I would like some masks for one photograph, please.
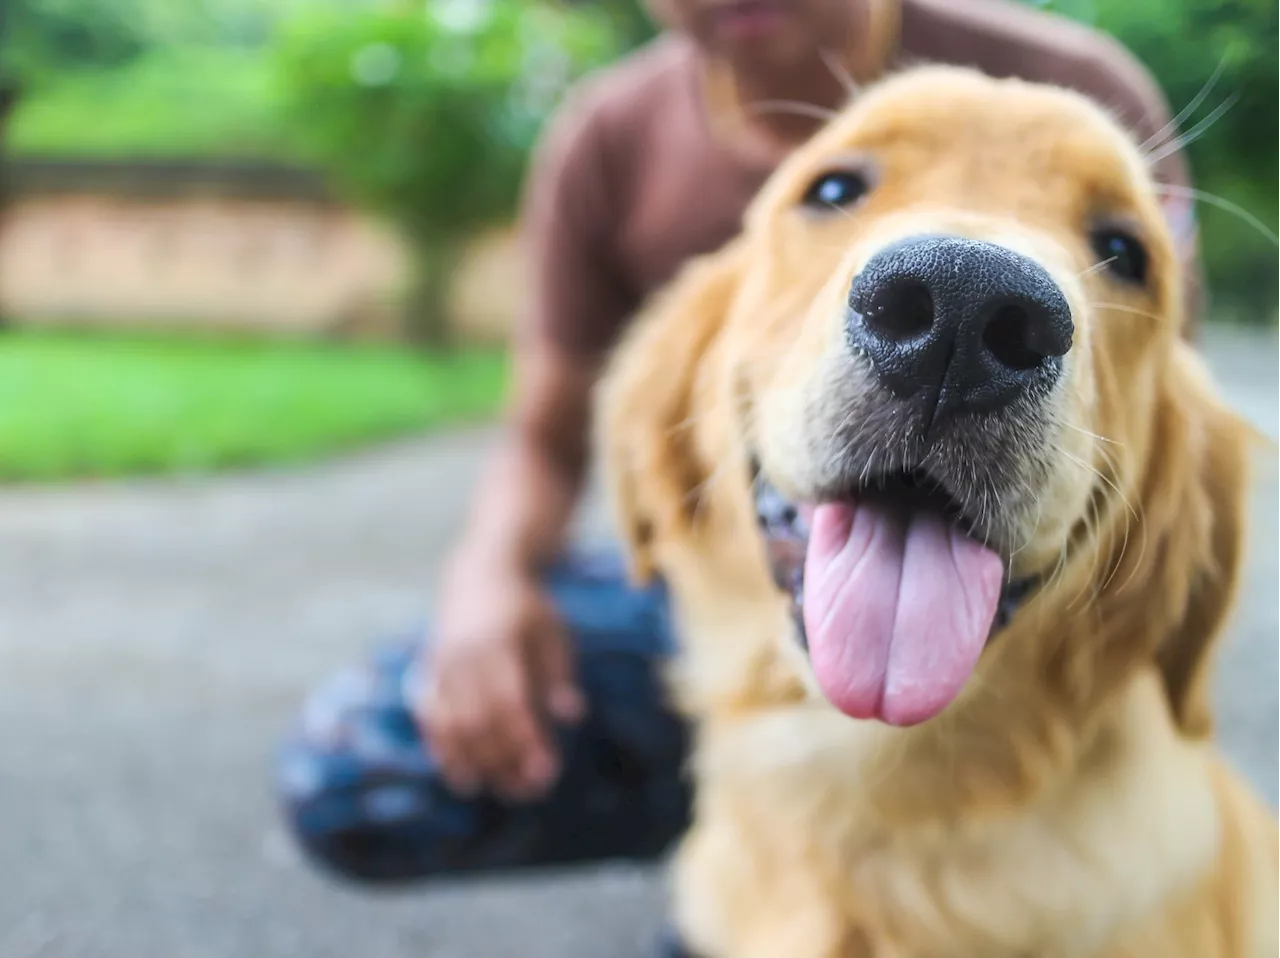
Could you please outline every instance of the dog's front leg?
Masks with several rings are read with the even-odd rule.
[[[777,858],[760,846],[758,832],[754,840],[736,827],[733,816],[719,812],[697,821],[686,837],[674,862],[672,875],[676,936],[690,958],[870,958],[864,935],[849,927],[820,881],[817,865],[792,854]]]

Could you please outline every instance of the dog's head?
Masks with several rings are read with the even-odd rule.
[[[752,489],[785,502],[784,519],[800,527],[809,676],[835,706],[852,715],[914,725],[956,700],[988,647],[1033,641],[1014,634],[1032,605],[1039,610],[1040,667],[1054,671],[1063,696],[1094,696],[1129,665],[1156,660],[1163,671],[1176,717],[1190,730],[1206,722],[1197,687],[1204,650],[1226,608],[1237,560],[1243,480],[1240,428],[1214,397],[1196,357],[1181,339],[1180,270],[1152,180],[1138,149],[1101,109],[1067,91],[948,68],[929,68],[895,77],[869,92],[780,167],[747,213],[743,234],[725,250],[688,268],[623,343],[602,392],[601,437],[615,502],[641,572],[652,563],[674,580],[699,577],[720,594],[693,603],[751,602],[766,555],[753,528]],[[1013,610],[1009,583],[1032,598]]]

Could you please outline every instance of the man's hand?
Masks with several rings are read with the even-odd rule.
[[[507,425],[483,478],[465,534],[443,581],[437,631],[426,653],[424,686],[413,709],[450,787],[465,793],[485,789],[507,799],[528,800],[546,791],[560,772],[553,725],[576,722],[585,714],[585,702],[575,682],[573,658],[564,627],[533,570],[560,553],[582,484],[586,461],[590,396],[601,360],[567,354],[553,342],[536,334],[517,337],[515,391]]]
[[[570,650],[562,624],[552,604],[529,574],[498,561],[473,559],[459,563],[445,584],[438,632],[426,654],[427,681],[415,709],[427,739],[451,788],[466,795],[484,789],[508,799],[527,800],[544,793],[557,778],[559,758],[548,721],[571,723],[582,719],[586,705],[575,682]]]

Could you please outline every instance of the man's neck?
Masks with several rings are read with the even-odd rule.
[[[840,71],[848,68],[844,62],[847,58],[831,55],[827,60],[817,57],[784,71],[765,72],[757,68],[746,72],[729,68],[729,74],[746,123],[761,137],[782,144],[793,144],[810,136],[821,122],[823,116],[840,108],[850,97],[849,81]]]
[[[853,6],[854,40],[838,49],[819,51],[802,61],[782,66],[714,59],[707,64],[713,110],[726,120],[726,114],[736,114],[736,119],[722,128],[749,153],[783,155],[817,131],[824,118],[845,105],[858,85],[879,76],[892,58],[898,37],[898,0],[848,0]]]

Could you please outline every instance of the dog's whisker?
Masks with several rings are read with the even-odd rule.
[[[694,498],[692,518],[695,523],[701,518],[710,493],[716,482],[729,471],[729,467],[735,465],[734,460],[726,460],[709,475],[704,481],[694,488],[686,498],[687,503],[690,498]]]
[[[1059,555],[1053,570],[1046,583],[1046,588],[1054,587],[1065,573],[1068,559],[1068,541],[1065,536],[1059,546]]]
[[[1133,524],[1137,524],[1141,535],[1139,553],[1136,561],[1131,567],[1130,573],[1125,582],[1116,589],[1117,594],[1123,593],[1131,582],[1145,555],[1146,545],[1146,525],[1135,516],[1131,519],[1129,515],[1123,515],[1119,518],[1122,523],[1123,537],[1119,551],[1115,556],[1106,580],[1095,590],[1095,594],[1100,594],[1108,590],[1120,569],[1125,563],[1131,538],[1130,534]]]
[[[1090,582],[1095,578],[1094,573],[1100,560],[1100,547],[1097,537],[1097,532],[1101,524],[1098,509],[1097,496],[1093,495],[1089,499],[1083,519],[1085,547],[1075,549],[1075,555],[1079,558],[1088,558],[1090,563],[1090,574],[1085,576],[1079,588],[1065,606],[1068,611],[1074,610],[1087,589]]]
[[[1091,497],[1089,504],[1089,513],[1085,519],[1086,540],[1090,543],[1089,548],[1093,557],[1093,568],[1081,588],[1067,606],[1072,609],[1083,595],[1089,582],[1096,580],[1098,566],[1102,560],[1102,543],[1097,533],[1102,524],[1096,497]],[[1084,469],[1115,491],[1120,500],[1127,506],[1136,518],[1136,513],[1116,484],[1097,469],[1055,444],[1053,448],[1060,455]]]
[[[1158,314],[1124,304],[1109,302],[1090,302],[1086,305],[1099,310],[1108,310],[1137,316],[1159,322],[1163,322],[1165,318]]]
[[[845,63],[831,51],[824,48],[819,51],[819,55],[832,75],[840,84],[851,100],[857,97],[861,91],[861,86],[855,79]]]
[[[1103,522],[1102,507],[1095,498],[1091,505],[1094,517],[1094,528],[1091,534],[1091,540],[1094,545],[1095,556],[1092,573],[1085,581],[1093,584],[1090,601],[1096,602],[1100,593],[1098,570],[1102,567],[1108,549],[1104,549],[1102,532],[1106,537],[1108,547],[1114,542],[1114,525],[1108,524],[1104,531]],[[1121,549],[1121,554],[1127,548],[1129,524],[1128,516],[1122,516],[1122,524],[1124,532],[1124,538]],[[1115,567],[1113,563],[1111,573],[1107,578],[1108,582],[1114,573]]]
[[[1058,555],[1053,567],[1045,579],[1042,589],[1047,592],[1055,588],[1064,572],[1067,560],[1068,540],[1064,537],[1059,544]]]
[[[1054,443],[1053,448],[1056,452],[1096,477],[1100,481],[1112,489],[1132,514],[1136,521],[1138,514],[1120,488],[1112,479],[1093,466]]]
[[[839,115],[837,110],[802,101],[786,100],[760,100],[747,104],[745,108],[749,112],[755,114],[777,113],[795,115],[825,122],[829,122]]]
[[[1137,524],[1140,536],[1140,547],[1137,559],[1131,567],[1130,574],[1124,583],[1120,585],[1117,591],[1122,593],[1130,585],[1145,556],[1148,539],[1148,528],[1141,515],[1126,500],[1133,522]],[[1107,365],[1103,365],[1105,381],[1112,396],[1120,397],[1122,392],[1114,369]],[[1125,538],[1116,568],[1118,569],[1128,550],[1130,520],[1125,517]],[[1114,474],[1118,474],[1114,459],[1108,454],[1108,450],[1099,447],[1100,452],[1108,463],[1108,467]]]
[[[1158,183],[1154,186],[1155,192],[1200,200],[1235,215],[1262,235],[1273,245],[1280,246],[1280,238],[1257,217],[1246,209],[1233,201],[1199,189],[1172,184],[1162,184]]]
[[[1103,457],[1106,466],[1111,470],[1113,474],[1118,472],[1118,465],[1115,454],[1124,449],[1122,445],[1110,439],[1109,441],[1112,448],[1100,448],[1096,451]],[[1096,438],[1105,440],[1106,437],[1096,436]]]
[[[1088,430],[1068,421],[1054,419],[1054,423],[1060,427],[1070,429],[1097,441],[1123,448],[1123,445],[1117,441]]]
[[[1078,280],[1083,278],[1105,268],[1115,261],[1118,257],[1112,256],[1112,257],[1099,261],[1077,274],[1074,278]]]
[[[831,206],[830,209],[852,222],[857,222],[856,217],[849,210],[839,206]]]
[[[1130,523],[1127,519],[1123,523],[1124,536],[1119,553],[1115,558],[1108,576],[1095,593],[1095,598],[1099,594],[1107,591],[1124,562],[1130,539]],[[1119,591],[1124,591],[1122,586]]]
[[[1024,550],[1030,546],[1039,530],[1039,526],[1043,516],[1043,497],[1033,497],[1036,504],[1035,518],[1032,528],[1021,545],[1010,553],[1007,573],[1010,581],[1012,581],[1013,569],[1012,559]]]
[[[1139,542],[1140,546],[1137,558],[1131,563],[1129,576],[1117,589],[1117,594],[1122,593],[1132,584],[1134,578],[1143,564],[1148,543],[1147,524],[1139,522],[1138,526],[1140,534]]]
[[[1188,119],[1213,91],[1226,66],[1227,58],[1224,53],[1211,75],[1198,92],[1187,105],[1164,126],[1140,145],[1139,149],[1144,155],[1158,147]]]
[[[876,453],[873,449],[871,453],[868,457],[859,476],[859,484],[866,485],[872,470],[872,466]],[[853,447],[851,442],[843,455],[847,455],[849,450]]]
[[[1169,156],[1182,150],[1205,135],[1216,122],[1237,103],[1241,95],[1237,92],[1229,97],[1187,132],[1156,149],[1144,157],[1149,166],[1153,166]]]
[[[1134,518],[1139,532],[1139,550],[1136,558],[1130,565],[1130,571],[1125,581],[1117,587],[1116,593],[1121,594],[1131,585],[1135,576],[1143,565],[1148,543],[1148,525],[1139,518]],[[1118,572],[1127,554],[1129,540],[1128,531],[1131,524],[1126,520],[1126,536],[1120,554],[1117,558],[1115,572]],[[1109,586],[1111,581],[1109,577],[1107,585]]]
[[[1130,530],[1133,523],[1138,523],[1142,536],[1142,549],[1139,560],[1145,555],[1146,528],[1138,512],[1116,482],[1101,471],[1085,463],[1054,443],[1055,451],[1090,471],[1115,492],[1117,497],[1128,512],[1119,519],[1123,524],[1123,539],[1119,552],[1106,578],[1094,595],[1109,588],[1127,553],[1130,540]],[[1112,452],[1104,446],[1099,446],[1096,451],[1103,459],[1109,472],[1118,473],[1117,464]],[[1112,395],[1120,395],[1119,386],[1112,372],[1108,369],[1106,385]],[[1097,562],[1102,560],[1102,540],[1091,532],[1090,536],[1098,551]],[[1089,434],[1087,430],[1082,429],[1064,421],[1061,425]],[[1124,448],[1113,441],[1112,445],[1117,449]],[[1120,591],[1127,587],[1127,582],[1120,587]],[[1105,437],[1093,436],[1101,441]],[[1102,523],[1099,515],[1097,522]]]

